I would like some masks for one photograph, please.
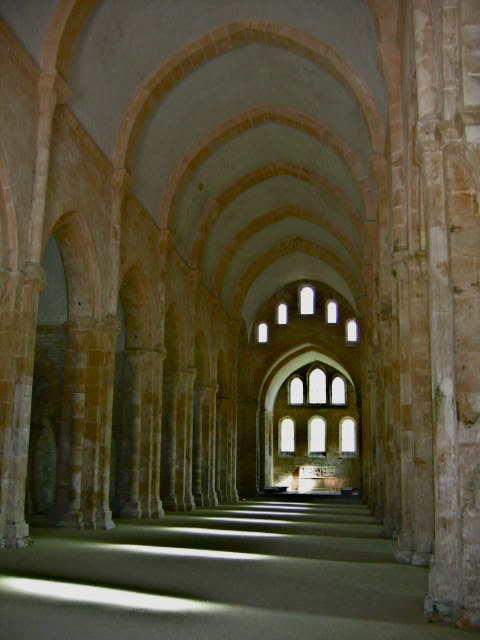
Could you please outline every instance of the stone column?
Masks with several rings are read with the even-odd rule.
[[[179,389],[178,388],[179,382],[175,374],[171,371],[164,372],[163,395],[162,436],[161,461],[161,491],[162,501],[165,509],[171,511],[177,511],[176,484],[176,465],[177,445],[176,440],[177,418],[177,413]]]
[[[205,455],[204,446],[204,440],[203,407],[207,389],[206,385],[202,383],[196,382],[194,389],[193,435],[193,453],[192,476],[192,490],[196,506],[199,507],[204,507],[203,486],[203,468]]]
[[[195,375],[195,369],[189,369],[187,370],[179,370],[174,372],[178,382],[176,438],[176,467],[175,490],[177,502],[177,510],[182,511],[190,511],[195,509],[195,505],[192,493],[192,434],[193,412],[193,386]]]
[[[232,401],[230,405],[229,417],[230,421],[229,428],[229,456],[228,479],[229,484],[228,491],[228,498],[230,503],[237,503],[239,500],[237,486],[237,401]]]
[[[151,504],[153,496],[153,488],[152,484],[153,476],[153,392],[153,352],[148,350],[142,350],[141,362],[142,374],[141,407],[140,456],[140,474],[139,478],[140,492],[140,499],[142,510],[142,517],[147,518],[152,517],[151,510]]]
[[[151,472],[151,486],[150,513],[152,518],[160,518],[164,516],[164,511],[160,495],[161,481],[161,461],[162,431],[163,377],[163,365],[166,355],[165,349],[159,348],[151,352],[152,370],[152,448],[151,459],[152,463]]]
[[[205,506],[212,508],[216,507],[218,503],[216,488],[216,416],[218,385],[207,385],[207,418],[206,422],[207,426],[206,433],[207,433],[206,470],[204,477],[206,482],[204,493]]]
[[[0,315],[0,548],[5,547],[5,524],[8,492],[10,487],[10,482],[8,473],[14,397],[15,379],[15,367],[18,338],[15,328],[18,324],[16,314],[16,296],[19,285],[20,273],[0,270],[0,300],[2,311]]]
[[[6,429],[4,444],[6,456],[6,474],[3,474],[2,493],[5,499],[4,539],[6,547],[21,547],[29,543],[28,534],[29,530],[25,518],[25,495],[30,425],[37,308],[39,295],[45,284],[45,274],[39,265],[31,265],[26,268],[24,275],[20,275],[17,281],[12,319],[14,323],[12,327],[12,337],[15,337],[15,364],[13,394],[9,424]]]
[[[91,335],[92,327],[91,322],[68,322],[65,326],[67,343],[63,376],[63,386],[62,415],[60,427],[60,437],[57,446],[57,481],[54,512],[54,522],[56,526],[66,527],[83,528],[83,517],[81,504],[82,490],[83,458],[88,351],[89,341]]]
[[[238,491],[242,497],[247,497],[254,496],[258,492],[257,465],[257,445],[256,430],[257,402],[245,401],[238,404],[238,411],[237,430],[239,441],[237,448],[238,486]]]
[[[228,501],[227,472],[227,460],[228,456],[227,439],[227,429],[228,425],[227,418],[227,409],[228,399],[217,397],[216,418],[216,454],[215,458],[216,470],[216,488],[217,498],[219,503],[224,503]]]
[[[410,339],[412,358],[412,422],[414,434],[414,475],[413,479],[414,489],[414,506],[413,510],[414,526],[414,546],[411,561],[413,565],[429,566],[433,547],[434,531],[433,455],[432,408],[430,386],[430,358],[428,330],[427,267],[424,253],[419,253],[409,262],[412,295],[410,299],[411,319],[411,335]]]
[[[114,527],[109,502],[111,440],[113,389],[114,382],[115,340],[119,330],[117,317],[110,317],[96,325],[93,332],[89,355],[87,385],[87,408],[84,444],[84,462],[82,507],[85,525],[94,528],[109,529]]]
[[[1,366],[0,381],[1,385],[0,416],[0,547],[22,547],[29,543],[28,530],[24,515],[26,478],[28,462],[28,451],[36,322],[39,294],[45,284],[44,271],[39,267],[31,264],[24,273],[0,271],[0,293],[2,308],[0,320],[0,356]]]
[[[131,386],[130,393],[131,401],[130,430],[129,439],[131,443],[131,455],[129,463],[130,470],[129,497],[128,501],[123,507],[121,513],[122,517],[131,518],[141,518],[142,512],[139,496],[140,468],[140,446],[142,415],[141,410],[143,361],[142,352],[137,350],[128,350],[126,353],[126,361],[131,373]]]
[[[395,262],[395,272],[398,289],[398,315],[400,382],[399,388],[400,394],[400,423],[398,427],[400,434],[400,495],[401,519],[397,545],[396,558],[403,562],[410,562],[412,556],[414,544],[413,524],[414,462],[414,444],[411,420],[412,401],[410,345],[411,341],[410,330],[410,293],[408,263],[408,257],[397,254]]]
[[[429,591],[425,604],[427,615],[452,621],[456,619],[461,598],[460,572],[461,543],[461,501],[459,493],[458,427],[456,410],[454,313],[450,273],[449,234],[446,206],[444,163],[443,151],[438,138],[438,122],[431,118],[418,121],[417,130],[417,151],[421,166],[427,236],[427,253],[431,357],[432,393],[434,427],[435,527],[435,552],[434,561],[429,577]]]

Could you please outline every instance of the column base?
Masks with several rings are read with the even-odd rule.
[[[441,602],[430,596],[426,596],[424,603],[424,610],[426,618],[430,622],[440,622],[455,623],[459,614],[459,607],[452,601]]]
[[[216,508],[218,506],[218,502],[216,494],[214,492],[210,492],[204,499],[204,507],[212,508]]]
[[[429,567],[431,563],[432,557],[432,552],[413,552],[411,560],[411,564],[415,566],[422,566]]]
[[[407,564],[411,564],[412,560],[412,553],[410,550],[397,548],[397,549],[394,554],[395,560],[400,563]]]
[[[163,508],[167,511],[171,511],[175,512],[178,510],[177,505],[177,500],[175,496],[167,496],[163,498],[162,499]]]
[[[413,532],[406,530],[404,530],[399,533],[398,539],[397,548],[395,552],[395,559],[399,562],[407,564],[411,563],[413,552]]]
[[[82,512],[78,510],[71,510],[62,515],[54,520],[54,526],[60,528],[84,529],[84,525],[83,516]]]
[[[129,500],[126,504],[121,510],[120,516],[123,518],[129,518],[140,519],[142,516],[142,511],[140,502],[137,500]]]
[[[196,507],[192,495],[183,497],[177,497],[177,511],[188,512],[195,511]]]
[[[153,519],[159,519],[164,517],[165,513],[163,508],[162,501],[159,499],[152,499],[150,503],[150,517]]]
[[[194,493],[194,501],[197,508],[203,508],[205,505],[205,501],[202,493],[200,492],[198,493]]]
[[[112,512],[109,510],[96,510],[94,514],[92,519],[85,519],[85,526],[89,528],[95,529],[99,529],[108,530],[115,528],[114,522],[112,518]]]
[[[29,535],[29,527],[27,523],[23,522],[17,523],[6,523],[4,529],[4,547],[9,548],[24,548],[33,543]]]

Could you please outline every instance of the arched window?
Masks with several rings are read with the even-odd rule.
[[[308,451],[309,455],[313,455],[324,454],[326,451],[326,422],[324,418],[318,416],[314,416],[309,420],[308,427]]]
[[[355,454],[357,450],[356,441],[356,423],[352,418],[348,417],[344,418],[340,421],[340,453],[344,455],[346,454],[349,455]]]
[[[331,391],[331,400],[332,404],[341,405],[346,403],[346,384],[344,380],[341,376],[337,376],[332,380]]]
[[[308,379],[308,399],[309,403],[321,404],[327,402],[326,385],[326,374],[321,368],[317,367],[310,372]]]
[[[295,450],[295,424],[293,419],[289,417],[285,417],[280,420],[279,427],[279,452],[283,454],[294,454]]]
[[[288,309],[286,304],[284,303],[280,303],[277,307],[277,324],[282,325],[287,325],[288,321]]]
[[[314,314],[315,306],[315,292],[313,287],[309,286],[303,286],[300,290],[300,314],[305,315],[310,315]]]
[[[338,321],[338,305],[336,301],[331,300],[327,303],[326,314],[326,320],[328,324],[336,324]]]
[[[265,323],[260,323],[257,328],[257,342],[259,343],[263,343],[263,344],[268,342],[268,325]]]
[[[357,323],[355,319],[352,319],[346,322],[346,339],[348,343],[354,343],[358,342],[358,327]]]
[[[304,404],[304,395],[303,382],[301,378],[296,376],[290,380],[289,387],[289,404]]]

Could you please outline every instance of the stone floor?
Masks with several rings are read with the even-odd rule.
[[[38,523],[30,529],[34,543],[27,549],[0,551],[0,636],[1,640],[152,639],[172,640],[299,639],[409,640],[465,638],[465,633],[447,626],[425,623],[422,611],[428,571],[393,562],[395,542],[379,538],[380,527],[374,523],[364,506],[353,499],[291,496],[270,497],[191,514],[171,515],[160,521],[120,521],[112,532],[50,530]]]

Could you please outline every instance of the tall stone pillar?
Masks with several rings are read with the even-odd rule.
[[[204,404],[207,388],[205,384],[196,381],[194,388],[193,436],[193,452],[192,475],[192,491],[196,506],[199,507],[204,507],[203,484],[203,480],[204,474],[203,470],[205,459],[204,426],[203,422],[204,414]]]
[[[413,483],[414,487],[413,526],[413,552],[411,560],[413,565],[429,566],[433,549],[434,531],[433,453],[432,408],[430,385],[430,355],[428,333],[427,270],[425,255],[419,252],[409,263],[411,286],[410,308],[411,312],[411,333],[410,340],[412,359],[412,421],[414,440],[414,464]]]
[[[456,619],[461,598],[460,569],[461,548],[461,523],[459,483],[458,430],[456,407],[455,378],[455,350],[454,313],[450,271],[449,236],[446,202],[443,149],[438,134],[438,121],[433,118],[426,118],[417,123],[417,151],[421,165],[427,239],[427,253],[430,331],[434,445],[435,553],[429,577],[429,590],[425,605],[428,615],[452,621]]]
[[[206,435],[206,442],[205,469],[203,475],[205,480],[204,499],[204,506],[212,508],[216,507],[218,503],[216,488],[216,417],[217,401],[218,385],[208,385],[206,390],[207,396],[207,404],[206,427],[205,433]]]
[[[69,322],[65,325],[66,335],[66,348],[63,381],[62,414],[60,425],[60,436],[57,445],[57,476],[55,502],[53,515],[55,526],[83,528],[83,517],[81,500],[82,494],[82,485],[86,396],[88,357],[88,350],[92,327],[91,322]]]
[[[227,455],[226,478],[226,498],[229,503],[234,503],[238,502],[238,495],[236,483],[236,479],[237,459],[236,452],[237,434],[236,405],[235,401],[229,400],[226,406],[226,441],[227,447],[226,451]]]
[[[173,371],[168,371],[164,373],[163,390],[164,390],[163,397],[162,436],[161,459],[161,495],[163,504],[165,509],[171,511],[177,511],[176,484],[176,473],[177,441],[176,435],[177,427],[177,413],[179,390],[179,382],[177,377]]]
[[[126,352],[126,361],[130,371],[131,380],[130,397],[131,401],[130,426],[130,433],[128,434],[131,446],[129,465],[129,497],[127,502],[123,507],[121,513],[122,517],[131,518],[141,518],[142,513],[139,495],[140,473],[140,446],[142,419],[141,400],[142,402],[142,383],[143,363],[142,352],[137,350],[130,350]]]
[[[217,398],[216,417],[216,434],[215,438],[216,448],[215,458],[216,480],[215,484],[217,497],[219,503],[224,503],[228,501],[227,490],[227,421],[226,412],[227,398]]]
[[[87,406],[84,443],[84,462],[82,508],[85,525],[92,528],[109,529],[114,527],[109,501],[112,416],[115,352],[115,340],[119,330],[117,317],[110,317],[101,323],[97,324],[93,330],[88,363],[86,408]]]
[[[16,300],[19,284],[20,274],[1,270],[0,275],[0,300],[2,307],[2,314],[0,314],[0,548],[5,547],[5,527],[8,489],[10,485],[8,471],[14,398],[15,378],[15,366],[18,337],[15,328],[17,323],[16,312]]]
[[[401,509],[400,528],[397,544],[396,558],[403,562],[410,562],[412,557],[414,545],[414,524],[413,520],[414,494],[414,440],[411,421],[412,403],[410,341],[410,294],[408,262],[408,256],[396,255],[395,270],[398,289],[398,326],[399,362],[400,374],[399,378],[400,404],[400,423],[398,427],[400,438],[400,505]]]
[[[141,361],[142,376],[141,395],[141,413],[139,482],[140,490],[140,499],[142,511],[142,517],[147,518],[152,517],[151,506],[153,495],[153,488],[152,484],[153,478],[154,453],[153,442],[154,425],[153,424],[153,388],[154,384],[153,375],[153,352],[149,350],[142,350]]]
[[[245,401],[238,404],[237,435],[238,439],[237,450],[238,485],[237,485],[240,496],[245,497],[255,496],[258,492],[257,463],[256,419],[258,403]]]
[[[1,386],[0,415],[0,471],[1,475],[0,496],[0,547],[22,547],[29,543],[28,526],[25,520],[25,492],[28,461],[28,451],[29,439],[37,308],[39,295],[45,284],[44,271],[37,265],[29,265],[24,272],[0,272],[0,292],[2,307],[0,322],[0,361],[1,365],[0,382]]]
[[[161,484],[161,458],[162,436],[162,419],[163,397],[163,365],[166,355],[165,349],[160,348],[152,351],[151,356],[152,386],[152,443],[151,464],[151,483],[150,514],[152,518],[160,518],[164,516],[164,511],[162,501],[160,496]]]
[[[192,493],[192,458],[193,436],[192,430],[193,422],[193,386],[196,373],[194,369],[183,370],[175,371],[174,375],[178,378],[178,398],[176,434],[176,475],[175,484],[177,503],[177,509],[181,511],[190,511],[195,509],[195,504]]]

